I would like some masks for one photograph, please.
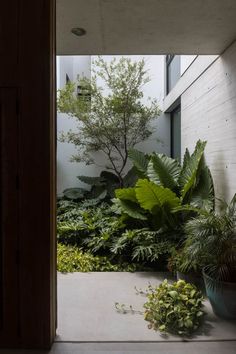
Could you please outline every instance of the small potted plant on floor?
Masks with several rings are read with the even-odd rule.
[[[186,225],[185,230],[188,236],[188,242],[187,253],[190,260],[197,261],[207,264],[203,270],[203,274],[207,295],[210,301],[214,312],[219,316],[230,319],[236,319],[236,230],[236,193],[229,204],[225,206],[221,213],[214,212],[206,213],[189,221]]]

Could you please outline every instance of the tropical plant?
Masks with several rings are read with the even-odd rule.
[[[114,202],[117,208],[117,211],[131,218],[135,219],[146,220],[152,230],[168,229],[177,231],[183,224],[186,218],[201,210],[214,210],[214,192],[213,181],[209,169],[205,164],[203,155],[206,142],[198,141],[192,156],[186,149],[182,168],[177,161],[164,155],[158,154],[154,154],[147,156],[135,150],[130,150],[130,157],[133,161],[135,167],[145,179],[139,179],[134,188],[125,188],[116,190],[116,198]]]
[[[123,186],[123,180],[125,168],[128,160],[128,149],[145,140],[152,134],[153,130],[151,122],[159,116],[160,112],[159,108],[155,100],[149,100],[150,104],[144,105],[142,102],[143,94],[142,87],[150,81],[145,68],[145,61],[133,62],[130,59],[122,57],[119,61],[115,58],[108,64],[101,56],[91,64],[93,67],[91,80],[84,77],[79,77],[76,83],[69,82],[64,89],[58,91],[58,111],[66,113],[75,118],[78,123],[78,127],[77,131],[63,132],[60,137],[60,141],[74,144],[77,149],[77,154],[73,156],[71,160],[79,162],[83,161],[89,164],[96,163],[93,154],[96,150],[104,155],[108,163],[105,167],[115,173],[119,180],[120,186]],[[78,85],[86,90],[86,95],[76,95],[75,92]],[[98,83],[102,81],[105,87],[100,87]],[[90,95],[92,100],[87,100]]]
[[[236,193],[228,205],[226,204],[221,212],[208,212],[190,220],[185,226],[185,230],[187,237],[185,247],[188,257],[190,261],[196,261],[207,265],[206,268],[207,273],[210,277],[219,282],[221,281],[226,282],[236,282]]]
[[[112,249],[113,251],[118,252],[131,244],[134,246],[131,253],[135,257],[141,258],[144,253],[146,258],[153,261],[160,256],[160,252],[165,248],[161,246],[168,242],[168,252],[164,252],[166,256],[170,255],[171,248],[177,249],[182,248],[182,244],[185,238],[183,227],[184,223],[192,216],[210,210],[214,210],[214,192],[213,181],[209,169],[205,164],[203,155],[206,142],[198,141],[194,151],[191,155],[186,149],[182,168],[179,162],[171,158],[161,154],[156,154],[146,155],[136,150],[131,150],[129,155],[140,178],[132,188],[122,188],[115,191],[116,197],[113,201],[114,203],[113,210],[120,214],[124,223],[133,230],[128,232],[129,238],[125,232]],[[145,229],[149,230],[146,239],[140,235],[146,235],[142,231],[138,233],[137,229]],[[139,228],[135,225],[139,223]]]
[[[194,151],[191,155],[187,148],[185,152],[182,167],[178,161],[165,155],[154,153],[150,155],[143,154],[142,152],[132,149],[129,150],[129,157],[132,161],[141,178],[146,178],[151,182],[168,189],[175,193],[182,205],[187,204],[191,205],[192,207],[201,208],[210,211],[214,209],[214,204],[215,200],[214,195],[214,189],[213,180],[209,168],[206,166],[204,158],[204,150],[206,145],[206,141],[198,140],[195,147]]]
[[[168,283],[165,279],[158,287],[154,288],[150,285],[147,296],[148,300],[144,305],[145,311],[145,320],[149,322],[149,328],[163,332],[168,332],[183,335],[189,335],[198,329],[202,321],[204,313],[202,309],[202,305],[203,297],[200,291],[198,291],[196,287],[182,280],[180,280],[172,284]]]

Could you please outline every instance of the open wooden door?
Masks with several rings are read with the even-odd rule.
[[[55,225],[56,209],[55,205],[56,191],[55,162],[56,164],[55,100],[55,0],[9,0],[1,3],[0,20],[0,133],[0,183],[1,187],[0,196],[0,347],[35,348],[49,348],[54,339],[56,327],[56,238]]]

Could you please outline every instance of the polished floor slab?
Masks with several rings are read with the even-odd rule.
[[[173,335],[164,338],[160,333],[147,329],[147,324],[142,315],[129,313],[125,314],[118,313],[115,309],[114,302],[125,303],[127,306],[132,305],[134,309],[141,310],[146,298],[146,296],[136,295],[135,286],[139,289],[146,289],[149,283],[153,285],[159,284],[167,275],[159,273],[138,272],[134,273],[122,272],[94,272],[92,273],[82,273],[58,274],[58,328],[56,342],[151,342],[180,342],[184,340],[193,341],[215,341],[236,340],[236,322],[227,321],[220,319],[214,315],[208,302],[205,303],[205,309],[207,313],[205,324],[201,329],[198,334],[191,338],[181,338]]]

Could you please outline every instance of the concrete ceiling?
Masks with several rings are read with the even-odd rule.
[[[57,0],[57,55],[67,55],[120,54],[165,54],[169,53],[178,54],[219,54],[236,39],[236,0]],[[78,37],[71,33],[71,29],[75,27],[83,27],[87,33],[82,37]]]

